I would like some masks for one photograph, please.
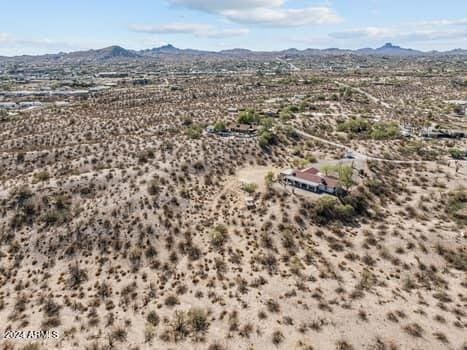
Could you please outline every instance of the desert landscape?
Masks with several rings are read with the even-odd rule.
[[[282,54],[282,60],[260,54],[205,56],[204,64],[217,71],[204,72],[197,57],[186,53],[171,61],[173,47],[158,52],[158,73],[150,58],[125,57],[113,49],[82,63],[69,55],[55,65],[27,58],[2,60],[4,100],[18,104],[30,100],[38,82],[15,84],[15,75],[61,70],[72,65],[82,80],[89,79],[85,71],[119,71],[92,79],[94,85],[107,87],[80,93],[61,76],[47,81],[70,94],[39,96],[40,105],[0,111],[0,329],[4,335],[15,330],[55,330],[60,336],[36,340],[0,339],[0,349],[196,349],[217,350],[240,349],[371,349],[378,350],[467,349],[467,264],[466,225],[467,180],[465,110],[452,101],[467,99],[467,73],[460,57],[390,57],[382,71],[379,56],[351,56],[335,53],[328,57]],[[320,62],[329,62],[340,70],[319,69]],[[127,73],[136,65],[143,67],[139,73]],[[354,68],[365,59],[365,68]]]

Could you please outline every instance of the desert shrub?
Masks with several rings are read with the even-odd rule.
[[[159,194],[161,190],[161,188],[158,180],[156,179],[152,179],[149,183],[147,189],[148,193],[153,196],[155,196]]]
[[[203,129],[202,126],[198,125],[191,125],[187,128],[186,133],[186,135],[191,139],[198,139],[201,137]]]
[[[254,193],[257,190],[258,186],[257,184],[253,183],[246,183],[242,185],[242,189],[246,192],[250,194]]]
[[[268,299],[266,303],[267,308],[269,312],[274,313],[278,313],[280,310],[280,306],[278,302],[272,299]]]
[[[216,342],[212,344],[208,347],[208,349],[206,350],[228,350],[223,345]]]
[[[138,153],[137,157],[139,163],[147,163],[150,159],[154,159],[155,158],[155,154],[153,150],[151,149],[147,149],[149,150],[144,150]]]
[[[280,331],[275,331],[272,335],[272,341],[274,345],[279,345],[284,340],[284,336],[282,332]]]
[[[43,307],[43,311],[47,317],[53,317],[58,315],[61,308],[61,306],[55,302],[52,298],[53,297],[48,297],[45,302]]]
[[[25,185],[13,189],[10,194],[9,200],[14,204],[20,206],[20,207],[24,205],[27,201],[28,200],[33,197],[33,194],[30,188],[26,185]]]
[[[407,325],[403,328],[405,332],[406,332],[412,336],[421,338],[424,332],[424,331],[422,327],[416,323],[412,323]]]
[[[78,264],[74,264],[69,267],[69,285],[71,288],[75,288],[79,286],[88,279],[87,271],[85,270],[80,268]]]
[[[287,230],[283,235],[282,243],[284,247],[285,248],[289,250],[293,250],[296,246],[295,240],[293,234],[290,230]]]
[[[23,350],[41,350],[41,345],[40,347],[39,343],[30,343],[25,345],[20,349]]]
[[[34,174],[34,180],[37,182],[42,182],[46,181],[50,179],[50,175],[48,171],[41,171],[39,172]]]
[[[358,284],[357,283],[357,288],[361,290],[370,290],[376,283],[377,282],[376,277],[370,270],[366,269],[364,269],[361,273],[361,278]]]
[[[264,181],[265,180],[266,187],[269,188],[271,187],[275,180],[275,177],[274,172],[270,171],[265,175]]]
[[[156,311],[153,310],[149,312],[146,318],[146,319],[151,325],[156,326],[159,324],[160,320],[160,318],[156,312]]]
[[[467,218],[465,215],[465,211],[467,200],[467,191],[463,188],[447,193],[444,197],[446,202],[445,210],[447,214],[456,219],[458,219],[463,223],[467,222]]]
[[[462,271],[466,271],[467,269],[467,253],[461,249],[455,250],[450,249],[442,246],[443,245],[438,244],[436,247],[438,254],[442,256],[451,266],[457,269]]]
[[[370,135],[371,138],[377,140],[384,140],[396,138],[400,135],[400,129],[398,124],[394,122],[380,122],[373,125],[372,128]]]
[[[156,331],[154,326],[150,324],[147,324],[145,327],[144,334],[145,338],[145,342],[151,342],[155,336],[156,335]]]
[[[451,148],[449,152],[451,156],[454,159],[460,160],[465,158],[466,156],[466,152],[462,150],[454,148],[452,150]]]
[[[365,185],[371,193],[379,197],[384,197],[389,195],[391,191],[389,186],[384,183],[384,182],[377,179],[370,179],[365,181]]]
[[[324,196],[319,199],[315,204],[313,208],[313,217],[316,222],[320,224],[327,224],[334,221],[350,222],[355,215],[355,211],[353,207],[349,204],[343,204],[338,201],[338,199],[330,196]]]
[[[208,317],[206,312],[202,309],[198,308],[193,308],[188,312],[187,316],[188,322],[192,331],[195,333],[201,333],[206,331],[209,327]]]
[[[336,350],[353,350],[354,348],[351,344],[344,340],[341,340],[336,343]]]
[[[127,338],[127,330],[124,328],[120,326],[113,329],[111,334],[112,338],[113,339],[119,342],[124,342]]]
[[[69,221],[72,217],[70,208],[71,206],[71,200],[69,196],[61,195],[55,195],[51,196],[43,196],[42,201],[47,207],[47,208],[39,219],[47,225],[60,225],[65,223]]]
[[[70,217],[70,213],[66,210],[51,209],[44,213],[41,219],[45,224],[49,226],[52,225],[60,225],[69,221]]]
[[[10,222],[10,226],[13,228],[19,228],[26,224],[32,224],[36,215],[35,197],[33,193],[29,187],[25,185],[13,189],[10,194],[9,199],[9,208],[16,210]]]
[[[182,311],[176,311],[173,319],[171,325],[170,330],[174,341],[179,341],[187,337],[190,333],[189,326],[186,313]]]
[[[267,269],[269,273],[273,273],[277,271],[277,258],[272,254],[266,254],[268,255],[261,256],[259,260],[260,263]]]
[[[18,152],[16,158],[16,162],[19,164],[23,163],[25,160],[26,155],[25,152]]]
[[[180,302],[177,296],[173,295],[169,295],[165,300],[165,302],[164,302],[166,306],[172,307],[176,305],[180,304]]]
[[[211,244],[217,248],[218,248],[222,247],[225,242],[227,241],[228,237],[228,230],[226,226],[221,224],[219,224],[212,229],[210,233]]]
[[[307,154],[305,158],[308,163],[316,163],[318,161],[315,155],[311,154]]]
[[[192,125],[193,123],[193,118],[189,116],[184,116],[186,117],[183,117],[182,121],[182,125],[187,126]]]

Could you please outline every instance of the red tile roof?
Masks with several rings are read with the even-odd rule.
[[[301,171],[296,171],[294,176],[297,178],[307,181],[319,184],[324,184],[330,188],[334,188],[338,187],[339,183],[338,179],[328,176],[320,176],[316,174],[320,171],[315,172],[316,168],[311,168]]]
[[[319,173],[319,170],[313,167],[312,167],[305,169],[300,172],[305,173],[313,174],[314,175]]]

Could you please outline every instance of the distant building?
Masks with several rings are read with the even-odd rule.
[[[455,113],[459,116],[466,116],[467,109],[467,105],[465,104],[461,105],[459,105],[455,107]]]
[[[99,78],[125,78],[129,76],[129,74],[125,72],[101,72],[97,74],[98,79]]]
[[[254,209],[256,207],[254,197],[250,197],[250,196],[245,198],[245,204],[247,209]]]
[[[262,112],[262,114],[268,117],[270,117],[274,118],[278,116],[279,114],[277,110],[269,109],[263,109]]]
[[[43,105],[41,102],[35,101],[27,101],[25,102],[20,102],[19,105],[20,108],[24,108],[39,107]]]
[[[247,124],[232,123],[227,125],[226,125],[224,130],[216,130],[214,126],[207,126],[206,131],[210,134],[215,134],[228,137],[229,136],[248,137],[252,137],[256,136],[258,131],[256,126]]]
[[[18,107],[18,105],[16,103],[12,102],[0,102],[0,109],[14,109]]]
[[[227,126],[228,132],[233,133],[243,134],[250,135],[254,135],[257,133],[257,129],[255,126],[247,124],[242,124],[234,123]]]
[[[465,100],[450,100],[444,102],[455,105],[454,107],[454,111],[456,115],[462,117],[467,115],[467,101]]]
[[[421,135],[422,137],[431,138],[462,138],[466,137],[466,132],[461,130],[450,130],[442,129],[430,128],[426,128],[422,130]]]

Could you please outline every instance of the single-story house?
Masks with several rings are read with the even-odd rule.
[[[441,129],[431,128],[427,128],[422,130],[421,135],[422,137],[431,138],[462,138],[466,137],[466,132],[462,130],[451,130]]]
[[[326,193],[336,195],[338,191],[341,187],[337,178],[323,175],[319,170],[313,167],[302,170],[295,170],[291,169],[284,171],[280,174],[281,181],[286,184],[294,187],[313,192],[320,193]]]
[[[250,135],[255,134],[257,133],[257,129],[255,126],[247,124],[242,124],[234,123],[227,126],[228,131],[232,133],[248,134]]]
[[[215,126],[208,126],[206,129],[207,133],[212,134],[216,134],[220,136],[230,137],[231,136],[244,137],[248,137],[248,138],[256,136],[258,131],[257,127],[253,125],[235,123],[231,123],[226,126],[224,130],[215,130]]]

